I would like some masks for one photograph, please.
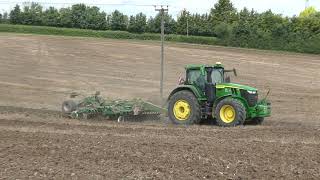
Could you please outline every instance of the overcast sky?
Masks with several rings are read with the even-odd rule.
[[[143,12],[149,16],[153,16],[156,14],[152,6],[132,6],[135,5],[151,5],[162,4],[169,5],[169,13],[176,17],[181,10],[185,8],[193,13],[197,12],[200,13],[204,13],[209,12],[210,8],[219,0],[37,0],[39,1],[33,0],[39,2],[45,7],[54,6],[58,8],[70,6],[73,3],[85,3],[89,5],[95,5],[99,7],[106,12],[109,13],[116,9],[121,11],[128,15],[135,14],[139,12]],[[260,12],[270,9],[274,12],[288,16],[298,15],[305,7],[305,0],[231,0],[232,2],[238,10],[246,7],[250,9],[254,9]],[[29,0],[0,0],[0,12],[8,11],[13,8],[16,3],[20,4]],[[309,5],[315,6],[317,10],[320,10],[320,0],[309,0]],[[110,5],[112,4],[119,4],[117,5]],[[127,4],[125,5],[119,5],[121,4]]]

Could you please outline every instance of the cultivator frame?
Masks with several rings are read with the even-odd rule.
[[[166,110],[162,108],[149,102],[144,101],[140,99],[124,100],[119,100],[105,99],[101,96],[99,92],[92,96],[86,97],[78,101],[72,100],[65,101],[62,105],[62,111],[64,115],[74,119],[88,119],[96,117],[101,117],[105,119],[117,119],[118,122],[123,121],[134,121],[155,120],[159,120],[162,113]]]

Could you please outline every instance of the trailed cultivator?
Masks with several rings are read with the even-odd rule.
[[[132,121],[155,120],[159,120],[162,113],[165,110],[153,104],[148,102],[142,101],[141,99],[125,100],[117,100],[105,99],[99,95],[101,93],[96,93],[95,95],[87,97],[83,99],[78,101],[70,100],[63,102],[62,106],[62,110],[63,114],[69,117],[76,119],[87,119],[95,117],[102,117],[106,119],[117,119],[118,122],[123,121]]]

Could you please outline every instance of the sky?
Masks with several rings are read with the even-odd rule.
[[[84,3],[90,5],[95,5],[107,13],[110,13],[116,9],[128,15],[133,15],[142,12],[148,16],[155,16],[156,14],[154,7],[144,5],[169,5],[169,14],[175,17],[179,14],[181,10],[185,8],[192,13],[205,13],[210,11],[210,10],[218,0],[32,0],[38,2],[45,7],[54,6],[58,8],[71,6],[73,4],[80,3]],[[263,12],[270,9],[274,12],[285,16],[289,16],[298,15],[305,7],[305,0],[230,0],[238,10],[243,9],[245,6],[249,9],[254,9],[259,12]],[[11,10],[17,3],[20,5],[24,2],[31,0],[0,0],[0,13]],[[316,7],[317,10],[320,10],[320,0],[309,0],[309,5]]]

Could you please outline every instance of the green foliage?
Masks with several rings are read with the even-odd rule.
[[[21,13],[20,6],[18,5],[16,5],[12,11],[10,13],[10,23],[15,24],[22,24]]]
[[[146,32],[147,21],[146,16],[142,13],[137,14],[134,18],[134,16],[130,16],[129,24],[128,27],[128,31],[131,32],[138,33],[142,33]]]
[[[83,4],[77,4],[72,6],[70,14],[66,14],[72,17],[70,19],[71,27],[75,28],[88,29],[93,29],[97,30],[106,28],[106,15],[104,12],[100,12],[99,8],[94,6],[92,7],[87,6]],[[67,20],[69,19],[64,19]]]
[[[156,33],[160,33],[161,31],[161,15],[162,14],[158,13],[155,18],[150,18],[147,25],[147,32]],[[164,17],[165,27],[165,33],[168,34],[176,33],[176,23],[172,16],[167,14],[168,13],[164,13]]]
[[[307,8],[305,10],[300,13],[299,17],[303,18],[308,17],[318,12],[316,11],[315,7],[311,6]]]
[[[72,23],[72,12],[70,8],[61,8],[59,11],[59,22],[57,26],[60,27],[67,27],[69,28],[73,26],[71,25],[75,23]]]
[[[178,42],[184,42],[202,44],[215,44],[239,47],[265,49],[281,50],[314,53],[320,53],[319,39],[320,35],[320,12],[317,12],[314,7],[307,8],[297,17],[295,16],[290,18],[275,14],[270,10],[262,13],[258,13],[253,10],[250,11],[245,8],[238,12],[234,7],[230,0],[219,0],[211,10],[209,14],[192,14],[186,10],[181,11],[176,22],[171,16],[166,13],[164,14],[166,39]],[[9,19],[7,12],[0,16],[0,23],[4,23],[72,28],[100,30],[113,30],[122,32],[100,31],[78,31],[74,29],[70,30],[62,29],[43,29],[35,28],[36,33],[45,34],[54,34],[84,36],[102,37],[128,39],[159,40],[161,36],[151,33],[160,33],[161,29],[161,14],[148,18],[142,13],[129,17],[117,10],[108,15],[95,6],[87,6],[83,4],[77,4],[67,8],[56,9],[52,6],[45,10],[38,3],[31,3],[20,8],[17,4],[10,13]],[[32,33],[31,28],[16,26],[19,32],[27,32]],[[187,27],[190,37],[180,35],[187,35]],[[8,31],[13,31],[10,27]]]
[[[190,12],[188,12],[188,11],[184,9],[180,14],[177,19],[177,30],[176,30],[178,34],[187,34],[187,21],[189,26],[189,20],[191,23]]]
[[[3,12],[2,19],[1,23],[11,23],[9,21],[8,14],[6,11],[4,14]]]
[[[189,22],[189,34],[193,35],[208,36],[214,36],[213,29],[211,24],[209,20],[209,16],[206,14],[201,15],[199,14],[193,14]]]
[[[220,24],[222,22],[230,24],[237,20],[237,11],[234,7],[230,0],[220,0],[213,6],[215,7],[211,9],[210,16],[210,22],[214,25]]]
[[[43,13],[42,21],[42,25],[49,26],[55,26],[59,24],[59,14],[58,10],[53,7],[49,7],[49,9],[45,10]]]
[[[125,31],[127,29],[128,21],[128,17],[122,13],[117,10],[115,10],[112,14],[111,16],[110,23],[111,30],[116,30]]]
[[[126,39],[149,40],[156,40],[156,41],[160,40],[159,34],[149,33],[137,34],[131,33],[124,31],[103,31],[83,29],[67,28],[60,28],[40,26],[13,25],[7,24],[0,24],[0,32],[28,33],[36,34],[49,35],[77,36],[84,37],[112,38],[113,39]],[[179,42],[190,43],[201,44],[216,45],[218,42],[217,38],[211,37],[188,36],[170,34],[165,36],[166,41]]]
[[[214,27],[214,32],[218,38],[219,38],[224,41],[228,41],[229,38],[232,32],[232,28],[231,25],[228,24],[224,22],[219,23],[217,26]]]
[[[23,12],[20,13],[20,18],[18,14],[18,16],[20,19],[21,24],[30,25],[42,25],[42,6],[37,3],[32,2],[30,6],[24,6],[24,8]]]

